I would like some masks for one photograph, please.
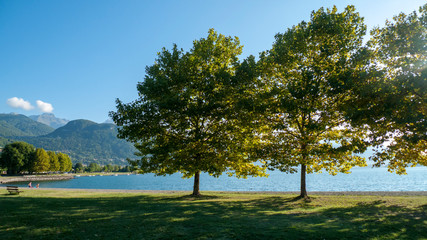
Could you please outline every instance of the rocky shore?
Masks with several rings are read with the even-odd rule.
[[[49,181],[66,180],[73,179],[74,177],[74,175],[25,175],[27,176],[22,176],[4,177],[0,177],[0,184],[3,184],[17,182],[23,182],[42,181]]]

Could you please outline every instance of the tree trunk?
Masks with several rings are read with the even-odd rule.
[[[194,176],[194,180],[193,191],[192,196],[199,196],[201,195],[199,189],[200,175],[200,171],[197,171]]]
[[[301,182],[300,195],[299,197],[304,199],[308,198],[308,195],[306,189],[306,166],[305,164],[301,164]]]

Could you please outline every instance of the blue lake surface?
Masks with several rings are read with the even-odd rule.
[[[307,191],[427,191],[427,167],[423,167],[407,168],[407,175],[398,175],[394,173],[389,173],[386,168],[353,168],[351,174],[340,174],[333,176],[326,173],[307,175]],[[193,186],[193,178],[187,179],[182,179],[180,174],[175,174],[164,177],[157,177],[152,174],[145,174],[143,175],[94,176],[86,176],[64,181],[33,182],[33,186],[40,182],[40,188],[71,188],[94,189],[121,189],[144,190],[186,190],[191,191]],[[200,183],[200,189],[203,191],[299,191],[300,185],[300,173],[288,174],[277,171],[269,171],[269,178],[251,177],[244,179],[238,179],[234,177],[229,177],[225,175],[215,178],[206,174],[201,174]],[[16,183],[17,186],[26,187],[28,183]]]

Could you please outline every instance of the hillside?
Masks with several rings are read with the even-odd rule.
[[[40,115],[33,115],[28,117],[32,119],[33,120],[42,123],[56,129],[65,125],[70,121],[65,119],[56,118],[54,114],[50,113],[45,113]]]
[[[87,120],[76,120],[68,122],[65,126],[59,128],[52,132],[44,136],[32,137],[20,137],[19,139],[34,145],[34,146],[43,148],[47,150],[61,151],[70,155],[72,159],[73,163],[80,162],[86,163],[95,162],[102,164],[106,164],[110,163],[122,165],[127,164],[125,159],[132,157],[135,150],[132,144],[117,138],[117,128],[115,125],[106,123],[100,124]]]
[[[0,137],[0,149],[4,147],[6,145],[13,142],[11,139],[5,138],[4,137]]]
[[[110,164],[127,165],[126,158],[133,158],[135,150],[132,144],[117,138],[117,125],[104,123],[100,124],[87,120],[76,120],[68,122],[65,126],[56,129],[31,119],[23,115],[15,114],[0,114],[0,147],[4,147],[5,145],[14,141],[24,141],[29,143],[38,148],[43,148],[46,150],[59,151],[69,154],[72,159],[73,163],[80,162],[87,164],[93,162],[101,164]]]
[[[54,128],[41,123],[35,121],[26,116],[18,114],[0,114],[0,137],[9,138],[25,136],[36,136],[45,135],[50,133],[54,131]]]

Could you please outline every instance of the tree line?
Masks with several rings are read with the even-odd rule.
[[[7,174],[33,173],[54,172],[67,172],[71,171],[72,167],[72,161],[68,155],[60,152],[56,153],[52,151],[46,151],[42,148],[36,148],[32,145],[25,142],[13,142],[5,146],[0,156],[0,167],[7,170]]]
[[[25,142],[12,142],[14,143],[7,144],[0,155],[0,170],[5,169],[8,174],[36,173],[55,172],[68,172],[73,171],[77,173],[90,172],[132,172],[132,168],[129,166],[122,166],[109,164],[102,166],[97,163],[91,163],[86,166],[79,162],[73,166],[71,159],[68,155],[61,152],[46,151],[42,148],[36,148],[32,145]]]
[[[78,163],[76,163],[73,168],[76,173],[91,172],[132,172],[132,168],[129,166],[122,166],[109,164],[102,166],[97,163],[90,163],[89,165],[85,166],[80,162]]]
[[[353,166],[366,166],[366,160],[358,155],[371,146],[375,152],[371,159],[376,166],[387,165],[389,171],[404,175],[406,167],[427,164],[427,123],[426,119],[427,93],[427,47],[427,3],[418,10],[408,15],[401,13],[385,23],[385,27],[376,27],[370,32],[371,38],[364,43],[367,27],[354,6],[347,6],[342,13],[335,8],[314,10],[309,21],[304,21],[276,35],[271,49],[261,52],[258,58],[250,56],[242,61],[238,59],[243,47],[237,37],[227,37],[211,29],[207,37],[193,42],[193,47],[187,52],[175,45],[169,50],[164,48],[159,52],[154,64],[146,67],[145,80],[136,84],[139,96],[134,102],[124,103],[117,99],[116,112],[110,112],[110,116],[120,128],[118,136],[132,142],[138,150],[137,159],[128,161],[143,173],[152,172],[158,175],[163,175],[181,172],[184,177],[194,177],[193,195],[199,195],[199,176],[202,171],[217,177],[224,172],[238,177],[265,176],[267,169],[301,173],[300,197],[307,197],[306,174],[325,171],[333,175],[339,172],[349,173]]]

